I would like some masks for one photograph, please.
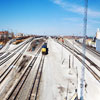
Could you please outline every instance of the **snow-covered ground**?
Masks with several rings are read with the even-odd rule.
[[[42,79],[40,87],[40,98],[39,100],[70,100],[71,98],[74,94],[76,89],[78,88],[78,94],[80,97],[80,88],[81,70],[82,64],[74,57],[73,56],[73,55],[60,45],[50,38],[49,37],[48,42],[49,54],[46,56],[44,65],[44,69],[42,77]],[[86,69],[85,72],[85,84],[87,84],[87,86],[88,87],[84,88],[84,99],[87,100],[100,100],[100,83],[92,76],[90,72]],[[70,56],[70,64],[71,68],[69,68],[69,54]],[[74,58],[74,66],[72,66],[73,60]],[[78,79],[77,77],[78,74]],[[67,99],[66,98],[67,96]]]
[[[96,64],[100,66],[100,59],[97,59],[94,55],[90,55],[92,54],[88,51],[90,50],[86,50],[86,56],[90,58],[89,59],[95,63]],[[78,45],[76,45],[77,43],[75,41],[71,40],[66,40],[72,44],[74,43],[74,47],[78,49],[79,51],[83,52],[82,49],[82,47]]]
[[[95,65],[93,65],[88,61],[86,59],[85,62],[96,74],[97,72],[97,74],[100,78],[100,72],[95,66],[96,64],[96,66],[100,67],[100,62],[98,58],[94,56],[97,56],[90,51],[86,49],[86,53],[85,56],[92,61]],[[83,53],[82,48],[83,50],[82,46],[81,46],[73,40],[67,40],[66,42],[66,39],[64,43],[67,44],[71,43],[73,45],[72,48],[73,49],[77,50],[75,49],[77,49],[82,53]],[[78,54],[79,57],[83,59],[80,54],[79,56]]]
[[[39,95],[39,100],[71,100],[71,99],[75,93],[75,90],[78,89],[78,95],[80,98],[80,88],[81,70],[82,64],[68,51],[55,41],[53,39],[49,38],[47,42],[48,42],[48,46],[49,52],[48,50],[48,55],[45,56],[45,58],[43,70],[42,76],[40,84]],[[100,100],[100,84],[86,68],[85,73],[85,84],[87,84],[87,86],[88,87],[84,88],[84,100]],[[21,91],[19,96],[19,100],[25,100],[26,96],[27,98],[27,93],[29,92],[29,88],[31,88],[32,81],[34,78],[37,68],[38,65],[41,57],[41,52],[39,56],[39,57],[36,62],[29,76],[29,77],[25,83],[24,87]],[[27,49],[24,54],[25,55],[30,56],[32,57],[30,61],[29,62],[31,61],[34,56],[36,52],[29,52],[28,49],[30,45],[30,43]],[[14,78],[12,81],[10,81],[12,77],[8,79],[9,84],[15,80]],[[3,92],[3,87],[5,86],[0,86],[0,87]],[[11,73],[11,74],[13,77],[15,73]],[[13,69],[17,70],[15,69],[19,66],[17,66]],[[10,64],[11,62],[10,61],[12,60],[9,60]],[[18,54],[15,56],[14,56],[15,58]],[[6,81],[6,85],[8,84]],[[14,59],[13,57],[12,59]],[[90,57],[91,59],[91,56]]]
[[[0,84],[0,100],[1,100],[1,99],[5,95],[5,91],[8,90],[10,86],[11,87],[12,85],[11,83],[14,83],[13,80],[15,80],[14,77],[15,76],[17,71],[14,71],[18,69],[18,66],[20,64],[20,61],[22,60],[23,56],[18,60],[17,64],[15,66],[10,66],[10,65],[19,54],[22,52],[22,50],[26,48],[25,53],[23,55],[26,55],[26,51],[27,51],[27,49],[29,48],[31,42],[25,45],[25,47],[21,48],[21,50],[19,50],[20,51],[15,54],[11,59],[4,63],[3,65],[0,66],[0,75],[2,72],[4,72],[5,69],[8,68],[8,66],[10,66],[10,68],[13,67],[13,69],[12,72],[10,74],[8,74],[7,78],[3,82],[2,84]],[[13,50],[15,48],[20,45],[12,46],[11,44],[9,49],[8,49],[10,51],[10,50]],[[26,40],[27,42],[29,39]],[[27,48],[26,47],[27,47]],[[15,51],[14,51],[15,52]],[[4,60],[4,59],[3,60]],[[3,100],[3,99],[2,100]]]
[[[72,55],[67,51],[60,45],[50,38],[48,41],[49,54],[45,57],[44,70],[43,72],[41,85],[40,92],[40,99],[38,100],[66,100],[66,98],[71,99],[71,97],[74,95],[75,91],[76,87],[77,89],[77,81],[76,68],[70,68],[69,70],[69,55]],[[62,51],[63,49],[63,53]]]
[[[18,55],[25,47],[27,47],[24,53],[22,54],[24,55],[20,57],[20,58],[14,66],[10,66],[13,67],[12,71],[8,74],[7,78],[4,80],[0,86],[0,91],[1,89],[0,93],[0,100],[1,100],[1,98],[2,100],[5,100],[6,97],[8,96],[10,92],[18,81],[22,74],[26,69],[29,65],[32,59],[33,57],[34,59],[34,56],[39,48],[40,48],[40,44],[36,49],[38,49],[32,52],[29,52],[29,50],[31,42],[27,43],[29,44],[25,44],[27,45],[24,47],[18,52],[17,53],[17,54],[13,56],[15,57],[10,58],[12,59],[8,61],[10,62],[6,62],[5,65],[2,66],[1,68],[2,68],[1,72],[2,72],[4,68],[4,71],[12,62]],[[28,56],[26,57],[29,59],[26,63],[23,69],[20,73],[18,72],[20,68],[20,64],[23,59],[23,56]],[[19,100],[24,100],[26,99],[22,99],[22,98]],[[11,47],[10,51],[12,49]],[[27,88],[29,88],[28,85]],[[32,80],[31,78],[30,80]],[[24,93],[23,91],[22,93]],[[28,83],[29,85],[29,82]],[[5,99],[3,99],[2,98],[3,98]]]

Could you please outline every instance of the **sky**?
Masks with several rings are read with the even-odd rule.
[[[11,32],[19,33],[19,32],[27,34],[46,35],[76,35],[78,36],[83,35],[83,30],[84,22],[83,24],[84,14],[84,0],[0,0],[0,31],[5,30],[7,30]],[[97,30],[97,28],[100,28],[100,0],[88,0],[88,16],[87,35],[90,36],[95,36],[95,34]]]

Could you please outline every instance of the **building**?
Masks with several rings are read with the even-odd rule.
[[[12,32],[8,34],[8,38],[10,39],[14,38],[14,33]]]
[[[17,33],[17,37],[23,37],[25,35],[22,33]]]
[[[12,33],[14,32],[10,33],[7,31],[0,31],[0,41],[8,41],[8,40],[13,38],[14,37],[14,33]]]
[[[98,29],[96,33],[96,49],[99,53],[100,51],[100,30]]]
[[[7,40],[8,40],[8,33],[9,35],[8,31],[0,31],[0,41]]]

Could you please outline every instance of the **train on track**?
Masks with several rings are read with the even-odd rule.
[[[43,55],[47,55],[48,53],[47,43],[44,43],[42,47],[42,53]]]

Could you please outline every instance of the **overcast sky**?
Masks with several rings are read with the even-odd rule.
[[[83,27],[84,9],[84,0],[0,0],[0,30],[5,30],[14,31],[15,33],[20,32],[22,32],[28,34],[32,34],[57,35],[82,35],[83,31]],[[94,36],[97,30],[97,28],[100,28],[100,0],[89,0],[88,19],[88,31],[87,35],[90,36]]]

